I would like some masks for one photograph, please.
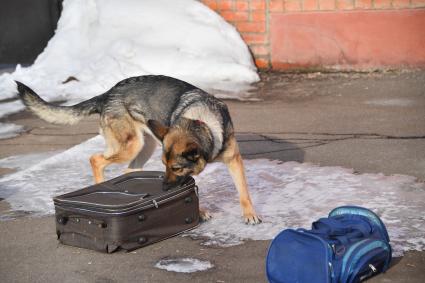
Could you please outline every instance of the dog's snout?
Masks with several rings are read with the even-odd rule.
[[[181,176],[166,174],[166,175],[163,182],[163,188],[164,190],[168,190],[174,187],[181,185],[186,180],[186,176]]]
[[[176,185],[173,183],[163,182],[163,190],[166,191],[167,191],[174,187]]]

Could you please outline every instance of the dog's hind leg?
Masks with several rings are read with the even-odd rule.
[[[153,154],[158,145],[158,143],[154,137],[153,137],[149,134],[145,132],[143,134],[143,145],[142,149],[138,154],[131,162],[126,170],[126,172],[140,171]]]
[[[107,148],[103,154],[96,154],[91,156],[90,161],[92,168],[95,182],[99,183],[104,181],[104,171],[105,167],[113,163],[124,163],[129,162],[134,159],[141,149],[141,144],[140,135],[132,123],[125,119],[122,119],[117,121],[113,121],[102,127],[103,131],[103,135],[107,144]]]

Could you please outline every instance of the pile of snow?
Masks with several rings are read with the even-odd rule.
[[[156,268],[163,269],[169,271],[184,273],[191,273],[200,271],[204,271],[213,267],[212,263],[208,261],[204,261],[194,258],[174,258],[170,259],[163,259],[157,262],[155,265]]]
[[[414,177],[401,175],[387,176],[380,174],[354,174],[352,170],[339,167],[321,167],[306,163],[272,161],[264,159],[245,160],[246,172],[253,201],[257,211],[263,218],[263,224],[253,226],[244,224],[242,219],[237,193],[225,165],[218,163],[209,164],[202,174],[195,178],[200,190],[201,206],[209,211],[213,218],[191,231],[186,235],[196,238],[204,239],[204,245],[218,245],[227,246],[239,244],[246,239],[263,240],[272,239],[280,230],[291,227],[300,227],[309,228],[311,222],[328,214],[331,209],[341,205],[358,205],[372,209],[381,216],[388,229],[395,257],[400,255],[406,250],[425,250],[425,185],[416,181]],[[93,184],[92,175],[88,159],[91,154],[102,151],[104,147],[103,137],[97,136],[64,152],[53,156],[27,169],[9,175],[0,180],[0,197],[4,198],[11,204],[12,214],[18,211],[32,211],[38,215],[54,214],[52,197]],[[145,165],[145,170],[165,170],[161,161],[161,151],[159,147],[151,160]],[[124,166],[111,166],[105,175],[109,178],[122,174]]]
[[[179,78],[202,88],[220,97],[243,99],[249,97],[250,84],[259,80],[252,58],[247,47],[236,30],[212,10],[195,0],[121,0],[64,0],[63,11],[54,36],[32,66],[24,68],[18,65],[13,74],[6,73],[0,76],[0,100],[16,96],[16,86],[13,80],[19,80],[27,84],[48,101],[66,100],[69,105],[105,92],[119,81],[128,77],[152,74],[160,74]],[[25,106],[19,101],[0,104],[0,117],[21,111]],[[6,138],[16,136],[17,130],[0,124],[0,130]]]
[[[162,74],[178,78],[225,96],[236,97],[244,94],[244,89],[251,83],[259,79],[249,51],[236,29],[207,7],[195,0],[120,0],[64,0],[63,11],[54,36],[32,66],[25,68],[18,66],[14,73],[0,76],[0,99],[16,96],[16,87],[12,79],[23,81],[48,100],[67,100],[73,103],[103,93],[119,81],[127,77],[151,74]],[[70,76],[77,79],[63,84]]]

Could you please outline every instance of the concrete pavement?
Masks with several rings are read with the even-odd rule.
[[[352,168],[359,172],[411,175],[425,181],[425,71],[380,73],[292,74],[266,73],[262,75],[263,81],[257,85],[256,95],[262,100],[257,102],[227,101],[234,121],[244,158],[267,158],[285,161],[291,160]],[[54,219],[50,217],[38,218],[21,217],[15,220],[0,222],[0,273],[3,282],[134,282],[177,282],[191,280],[195,282],[265,282],[264,261],[269,241],[248,241],[242,245],[226,248],[201,246],[198,241],[187,238],[177,237],[128,254],[122,253],[109,255],[58,245],[54,234]],[[69,148],[97,134],[97,118],[92,117],[75,126],[56,126],[43,122],[26,111],[3,119],[26,126],[27,132],[19,137],[0,141],[0,158],[12,155]],[[409,252],[402,259],[395,260],[394,266],[385,274],[374,278],[370,282],[422,282],[425,275],[425,252]],[[189,274],[178,274],[153,268],[154,263],[161,258],[187,256],[211,261],[216,266],[208,271]],[[0,201],[0,211],[7,209],[7,203]],[[10,173],[12,169],[2,168],[0,174]]]

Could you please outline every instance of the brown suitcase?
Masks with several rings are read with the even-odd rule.
[[[119,249],[130,251],[176,235],[193,228],[199,224],[199,200],[194,179],[189,177],[182,185],[163,191],[163,173],[152,171],[140,171],[126,174],[103,183],[94,185],[83,189],[55,197],[54,201],[56,214],[56,228],[59,241],[64,244],[111,253]]]

